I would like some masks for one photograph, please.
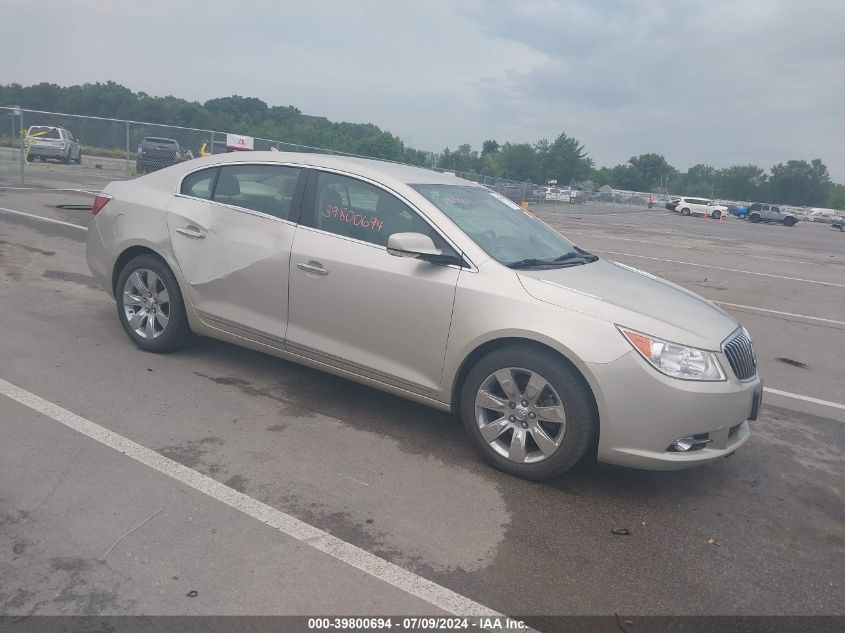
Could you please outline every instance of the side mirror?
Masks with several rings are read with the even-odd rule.
[[[408,232],[409,233],[395,233],[389,236],[387,244],[387,250],[393,256],[420,258],[421,256],[442,255],[442,251],[435,247],[433,240],[424,234]]]
[[[452,264],[460,266],[465,266],[463,258],[459,255],[449,252],[445,253],[436,247],[433,241],[429,236],[420,233],[409,232],[405,233],[395,233],[388,237],[387,252],[391,255],[399,257],[409,257],[436,264]]]

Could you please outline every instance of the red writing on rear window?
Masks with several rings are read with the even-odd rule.
[[[332,205],[327,205],[325,209],[321,212],[321,216],[327,218],[331,218],[358,226],[371,229],[378,232],[383,228],[383,221],[375,217],[371,217],[352,211],[345,207],[340,207]]]

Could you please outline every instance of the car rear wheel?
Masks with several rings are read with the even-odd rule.
[[[470,370],[461,392],[460,408],[463,424],[476,449],[493,466],[512,475],[534,480],[541,480],[556,476],[571,468],[584,456],[597,434],[598,417],[589,388],[580,374],[551,352],[527,346],[510,346],[493,351],[483,358]]]
[[[792,226],[796,223],[796,219],[793,217],[787,217],[783,219],[783,224],[788,227]]]
[[[179,286],[170,268],[158,257],[151,255],[142,255],[132,259],[120,273],[115,290],[118,315],[124,329],[131,340],[142,350],[159,353],[175,351],[185,346],[190,339],[191,335]]]
[[[689,216],[691,212],[690,213],[690,209],[686,208],[684,208],[681,210],[681,214],[685,216]]]
[[[758,214],[750,214],[752,215],[748,216],[750,220],[752,223],[756,223],[760,222],[761,218],[762,217]]]

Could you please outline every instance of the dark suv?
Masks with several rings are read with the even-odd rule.
[[[176,140],[156,137],[144,137],[137,151],[137,164],[136,171],[140,174],[158,170],[187,160],[189,156],[186,151],[182,149]]]

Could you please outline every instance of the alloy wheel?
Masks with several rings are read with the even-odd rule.
[[[482,437],[493,450],[506,459],[518,463],[535,463],[543,461],[555,453],[560,446],[566,430],[566,416],[562,400],[548,381],[538,373],[527,369],[510,367],[498,370],[487,377],[481,384],[475,397],[475,419]]]
[[[131,330],[140,337],[151,341],[161,336],[167,328],[170,318],[170,298],[164,283],[156,273],[148,269],[138,269],[129,275],[124,285],[122,298],[124,314]]]

